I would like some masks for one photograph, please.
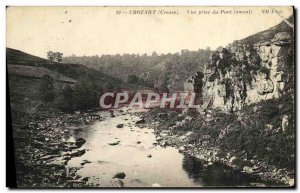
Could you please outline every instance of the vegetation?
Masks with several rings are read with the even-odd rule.
[[[63,53],[59,52],[55,52],[49,51],[47,53],[47,58],[51,61],[62,62],[62,59]]]
[[[31,55],[15,49],[8,48],[6,49],[7,55],[7,65],[13,64],[15,65],[38,66],[44,67],[59,73],[65,76],[76,80],[83,76],[88,76],[93,79],[96,85],[103,85],[109,82],[114,89],[123,88],[130,88],[132,87],[121,80],[110,76],[80,64],[64,63],[58,63],[41,58]]]
[[[41,82],[39,86],[39,95],[42,101],[45,102],[52,102],[54,99],[55,95],[54,80],[47,74],[42,77]]]
[[[149,87],[155,87],[165,89],[168,87],[177,90],[183,88],[183,82],[197,71],[202,71],[205,65],[208,62],[210,53],[211,53],[210,49],[203,50],[202,48],[197,51],[182,50],[180,53],[170,54],[172,53],[159,55],[154,51],[152,55],[142,54],[144,55],[132,54],[115,55],[89,56],[78,56],[74,55],[63,58],[63,61],[78,64],[82,64],[114,77],[118,77],[124,81],[134,82],[138,85]],[[169,82],[165,82],[167,78]]]
[[[72,86],[67,85],[67,86],[57,92],[56,95],[54,105],[57,108],[61,109],[63,111],[67,112],[71,112],[75,109],[74,102],[75,101],[74,96],[74,90],[70,87]]]
[[[295,158],[295,139],[294,106],[294,102],[292,96],[289,94],[276,99],[265,100],[259,103],[246,106],[237,114],[226,114],[220,111],[213,110],[208,114],[214,119],[210,119],[205,116],[201,116],[196,112],[189,112],[189,116],[193,117],[192,121],[188,122],[182,126],[170,131],[177,135],[184,135],[187,131],[191,131],[195,133],[189,138],[189,143],[199,142],[199,139],[204,135],[209,135],[211,138],[211,146],[215,145],[220,147],[222,152],[229,152],[242,155],[249,160],[255,158],[270,164],[274,165],[279,168],[286,168],[293,169]],[[159,128],[163,130],[170,127],[174,126],[177,121],[181,121],[184,117],[178,116],[179,112],[171,111],[164,109],[155,109],[146,114],[149,120],[158,120],[161,122]],[[287,130],[283,132],[281,125],[283,115],[289,115],[289,126]],[[160,116],[163,114],[167,116]]]
[[[153,82],[149,81],[146,81],[142,78],[138,77],[134,75],[129,75],[127,79],[127,83],[131,85],[133,85],[141,87],[146,87],[153,88],[154,86]]]
[[[79,79],[77,83],[75,84],[74,93],[74,108],[77,110],[84,110],[93,108],[97,107],[99,103],[100,93],[102,89],[101,87],[96,85],[94,82],[93,78],[91,78],[87,76],[83,76],[83,77]]]
[[[246,106],[241,112],[242,116],[237,119],[233,119],[232,125],[239,125],[239,127],[234,129],[228,133],[224,139],[220,141],[221,147],[226,151],[230,151],[235,150],[239,152],[245,151],[250,158],[256,156],[263,160],[266,160],[268,163],[273,164],[282,168],[288,167],[293,169],[294,165],[295,142],[294,137],[295,132],[294,128],[294,102],[292,97],[289,94],[288,96],[284,96],[278,99],[274,99],[261,102],[255,105]],[[289,115],[289,127],[286,131],[282,131],[281,124],[283,115]]]

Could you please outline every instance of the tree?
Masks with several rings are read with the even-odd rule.
[[[76,82],[74,90],[74,108],[77,110],[85,110],[97,107],[97,106],[99,103],[98,99],[99,99],[101,89],[96,85],[94,80],[88,76],[83,76]]]
[[[67,86],[60,90],[57,95],[55,99],[55,106],[60,109],[64,111],[69,112],[74,110],[74,90],[70,87],[72,86],[67,85]]]
[[[52,78],[47,74],[43,76],[40,83],[39,88],[40,99],[44,102],[49,102],[53,101],[53,100],[55,96],[55,91],[54,82],[53,78]]]
[[[137,76],[133,75],[129,75],[127,78],[127,83],[132,84],[138,84],[139,82],[139,78]]]
[[[47,53],[47,58],[52,61],[57,62],[62,62],[63,53],[59,52],[55,52],[49,51]]]

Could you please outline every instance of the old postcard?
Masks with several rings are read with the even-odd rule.
[[[7,94],[7,113],[11,119],[7,126],[7,151],[15,155],[7,167],[7,173],[15,174],[17,188],[176,188],[183,187],[188,188],[295,187],[295,61],[294,8],[273,6],[261,7],[217,7],[65,7],[39,7],[8,6],[6,10],[7,32],[6,42]],[[12,141],[9,145],[10,133]]]

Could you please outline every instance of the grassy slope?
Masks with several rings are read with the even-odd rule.
[[[77,80],[81,77],[85,75],[96,82],[96,84],[101,85],[105,84],[109,82],[111,84],[116,88],[120,88],[122,87],[126,88],[130,88],[130,86],[122,81],[116,78],[107,75],[93,69],[89,68],[84,65],[67,63],[57,63],[41,58],[31,55],[21,51],[9,48],[7,48],[6,51],[6,61],[8,65],[10,64],[21,65],[38,66],[42,66],[62,74],[75,80]]]

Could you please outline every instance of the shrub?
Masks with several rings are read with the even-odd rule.
[[[43,76],[40,83],[39,88],[40,99],[44,102],[50,102],[54,100],[55,94],[54,80],[48,75],[47,74]]]

